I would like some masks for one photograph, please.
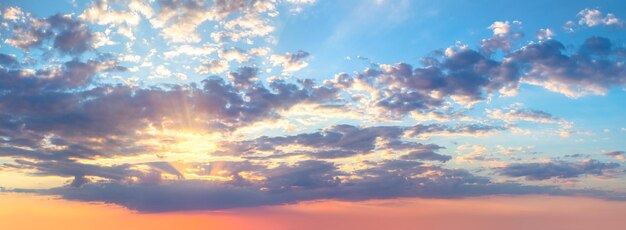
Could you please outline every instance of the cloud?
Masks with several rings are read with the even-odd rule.
[[[499,130],[499,127],[469,125],[452,127],[444,125],[419,125],[407,127],[393,126],[358,127],[350,125],[345,124],[331,126],[317,132],[285,136],[268,137],[264,136],[250,140],[225,142],[220,144],[219,151],[215,154],[231,156],[243,156],[250,159],[263,158],[276,158],[296,156],[308,156],[313,158],[326,159],[343,158],[358,155],[374,154],[378,151],[386,151],[398,155],[403,154],[402,159],[421,160],[428,160],[446,162],[450,157],[435,152],[443,147],[433,144],[422,144],[406,138],[425,139],[432,136],[455,135],[478,135]]]
[[[505,109],[486,109],[486,113],[487,117],[497,120],[504,121],[507,127],[511,129],[514,132],[521,132],[529,135],[531,131],[518,128],[519,122],[529,122],[547,124],[557,124],[561,127],[558,133],[561,137],[568,137],[572,134],[571,130],[574,126],[573,122],[570,122],[564,119],[555,116],[549,113],[543,111],[523,108],[517,108],[514,104],[513,108]]]
[[[506,111],[498,109],[492,110],[487,109],[487,116],[491,118],[496,119],[502,120],[508,123],[514,123],[518,121],[524,121],[540,123],[559,123],[564,121],[559,118],[554,117],[553,115],[546,112],[537,110],[521,109],[511,109]]]
[[[522,23],[518,21],[508,22],[510,21],[496,21],[492,24],[488,28],[493,31],[493,37],[488,39],[482,39],[481,49],[485,54],[490,55],[494,53],[498,50],[501,50],[508,53],[513,49],[515,40],[522,38],[525,34],[521,30]]]
[[[288,0],[286,1],[292,3],[297,4],[312,4],[316,2],[316,0]]]
[[[221,58],[227,61],[231,61],[235,60],[239,63],[247,62],[250,58],[250,57],[247,52],[241,49],[233,47],[234,48],[220,50],[218,54],[220,58]]]
[[[170,51],[164,52],[164,57],[167,59],[172,59],[176,57],[178,57],[182,55],[185,55],[193,57],[202,56],[206,56],[211,54],[215,52],[215,48],[214,48],[210,46],[206,46],[200,47],[188,45],[182,45],[174,48]]]
[[[613,157],[617,160],[622,162],[626,162],[626,152],[622,151],[611,151],[613,152],[609,152],[605,153],[605,155]]]
[[[133,25],[133,26],[138,24],[140,19],[139,15],[133,12],[117,11],[110,9],[109,5],[107,0],[97,0],[92,3],[91,7],[86,9],[81,15],[80,17],[85,20],[91,22],[95,22],[101,25],[105,25],[112,24],[117,25],[122,24]]]
[[[89,30],[87,26],[82,22],[69,15],[56,14],[47,18],[35,18],[29,17],[26,22],[15,22],[13,30],[13,36],[5,40],[6,43],[27,51],[33,48],[41,47],[45,41],[51,40],[53,47],[63,54],[75,55],[79,55],[94,48],[94,44],[95,36]]]
[[[145,212],[246,207],[325,199],[357,200],[404,197],[461,197],[497,194],[587,194],[609,198],[605,192],[580,190],[565,191],[555,187],[530,186],[483,177],[484,167],[473,172],[456,168],[463,164],[451,163],[441,139],[450,140],[452,144],[514,128],[511,124],[523,121],[543,123],[570,124],[544,111],[516,108],[490,110],[488,116],[504,121],[504,127],[490,125],[491,120],[469,117],[472,105],[500,96],[514,96],[522,84],[534,84],[573,98],[591,94],[603,94],[613,87],[624,85],[624,49],[606,38],[592,36],[576,49],[551,39],[553,33],[547,29],[538,34],[540,41],[522,45],[517,42],[523,37],[520,21],[496,21],[489,27],[494,33],[474,49],[460,44],[422,58],[419,64],[400,63],[380,64],[368,61],[369,68],[351,73],[340,73],[320,83],[311,79],[264,76],[277,66],[286,75],[305,69],[312,56],[307,52],[273,54],[274,20],[285,7],[277,5],[280,1],[217,0],[208,2],[193,0],[129,1],[125,3],[103,0],[88,4],[82,14],[59,14],[39,19],[17,8],[4,8],[5,42],[22,50],[21,54],[0,54],[0,153],[4,160],[0,169],[35,176],[55,176],[69,179],[65,186],[34,192],[60,195],[68,199],[110,202]],[[600,175],[617,170],[615,164],[591,160],[579,162],[518,163],[495,169],[499,175],[534,180]],[[469,149],[476,151],[456,159],[495,161],[483,145],[462,145],[457,150]],[[154,31],[142,29],[142,36],[117,48],[115,28],[118,34],[133,37],[134,27],[142,26],[145,17]],[[142,82],[152,76],[196,80],[194,72],[212,76],[189,82],[173,78],[160,80],[168,83]],[[292,8],[315,1],[284,1]],[[119,79],[140,79],[138,84],[119,84]],[[406,116],[429,118],[416,124]],[[606,153],[620,161],[621,152]],[[285,132],[274,131],[285,127]]]
[[[165,86],[161,88],[137,88],[119,85],[107,85],[88,87],[95,83],[94,75],[105,72],[126,70],[111,59],[99,59],[86,62],[70,61],[58,68],[35,70],[14,70],[0,69],[0,89],[4,92],[0,97],[1,116],[5,119],[1,125],[2,143],[15,149],[4,153],[16,157],[23,156],[35,159],[55,159],[108,157],[120,155],[139,155],[160,148],[154,143],[135,141],[139,138],[158,138],[149,134],[151,126],[158,126],[162,130],[197,126],[203,132],[229,132],[262,120],[279,118],[279,112],[298,104],[332,104],[339,103],[336,99],[336,89],[329,87],[316,85],[311,81],[303,80],[299,83],[289,83],[282,80],[271,81],[267,87],[256,80],[257,69],[248,67],[229,74],[230,83],[218,77],[210,77],[198,85]],[[187,111],[186,117],[181,117],[180,111]],[[16,150],[18,146],[31,150]]]
[[[520,84],[538,85],[550,91],[556,92],[572,98],[576,98],[591,94],[603,96],[611,87],[623,85],[626,73],[624,65],[620,64],[623,59],[622,48],[615,46],[610,40],[600,37],[590,37],[572,54],[567,53],[565,45],[555,40],[548,40],[530,44],[507,54],[499,61],[468,48],[462,48],[446,55],[423,58],[423,67],[415,67],[407,63],[381,64],[352,75],[343,73],[328,82],[336,85],[355,97],[358,106],[362,106],[382,117],[402,117],[410,113],[418,113],[425,114],[442,109],[447,106],[449,101],[468,107],[485,100],[486,96],[496,92],[506,96],[512,96],[517,93]],[[508,31],[503,29],[498,34]]]
[[[21,69],[10,70],[4,69],[0,69],[0,74],[3,78],[0,82],[0,88],[8,92],[2,96],[7,97],[14,95],[41,96],[37,94],[43,94],[50,91],[74,89],[80,87],[84,87],[92,83],[94,74],[101,72],[120,71],[124,71],[127,69],[121,66],[114,60],[105,58],[98,60],[92,60],[85,62],[74,60],[63,63],[63,65],[57,67],[41,69],[36,71]]]
[[[213,74],[217,74],[222,73],[228,70],[229,67],[228,62],[224,61],[216,60],[206,60],[201,63],[195,70],[198,73],[202,74],[206,74],[210,73]]]
[[[273,1],[218,0],[214,1],[210,4],[204,1],[194,0],[162,0],[158,2],[159,10],[156,14],[150,21],[153,27],[161,30],[162,36],[170,41],[177,43],[197,43],[202,40],[200,36],[197,32],[197,28],[204,23],[208,21],[222,22],[224,30],[212,33],[211,36],[217,41],[222,40],[222,37],[229,37],[234,41],[239,41],[240,39],[252,37],[265,36],[274,31],[274,27],[270,25],[268,20],[259,16],[259,14],[269,12],[270,15],[277,15]],[[228,17],[232,15],[237,15],[230,19]]]
[[[523,82],[535,85],[539,85],[549,90],[563,94],[569,97],[576,98],[589,94],[604,95],[610,86],[625,84],[622,77],[626,73],[623,66],[619,62],[611,59],[622,59],[615,55],[618,51],[608,39],[599,37],[591,37],[586,40],[577,53],[569,56],[563,53],[565,46],[561,43],[554,40],[550,40],[539,43],[526,46],[511,55],[511,58],[516,61],[524,72]]]
[[[283,69],[283,73],[288,74],[300,70],[309,65],[305,60],[311,55],[307,52],[299,50],[295,53],[291,54],[292,53],[287,53],[283,55],[271,55],[270,60],[274,66],[281,66]]]
[[[69,186],[36,191],[40,193],[60,195],[66,199],[88,201],[100,201],[118,204],[144,212],[157,212],[183,210],[209,210],[291,203],[302,201],[321,199],[360,200],[405,197],[463,197],[496,194],[570,194],[574,192],[556,189],[552,187],[528,186],[512,183],[499,183],[491,182],[487,178],[475,176],[464,170],[450,170],[413,161],[390,160],[372,164],[369,168],[357,172],[364,178],[347,180],[341,179],[344,173],[337,171],[335,164],[321,161],[303,161],[291,166],[280,166],[272,169],[266,168],[261,170],[266,179],[256,182],[235,180],[230,182],[189,180],[167,181],[158,184],[105,182],[92,184],[85,184],[80,187]],[[575,191],[581,193],[605,195],[597,191]]]
[[[19,66],[19,64],[16,58],[12,55],[4,54],[0,53],[0,65],[7,69]]]
[[[548,40],[555,36],[555,32],[549,28],[544,28],[546,29],[539,29],[536,33],[536,35],[537,39],[542,40]]]
[[[154,18],[150,19],[151,24],[155,28],[161,29],[161,35],[165,38],[173,42],[180,43],[195,43],[200,41],[200,37],[197,33],[196,30],[199,25],[212,18],[212,14],[206,2],[195,0],[161,0],[158,2],[159,10]]]
[[[6,20],[16,21],[22,19],[22,18],[24,15],[24,13],[21,8],[17,7],[8,7],[4,9],[2,14],[2,18]]]
[[[575,178],[586,175],[593,175],[600,176],[604,175],[606,170],[614,169],[620,166],[619,164],[613,163],[605,163],[594,160],[586,160],[579,162],[568,162],[562,161],[538,163],[516,163],[497,169],[500,175],[511,177],[525,177],[526,180],[544,180],[552,178]]]
[[[244,38],[256,37],[260,37],[268,35],[276,29],[273,26],[269,25],[269,20],[255,14],[245,14],[244,16],[238,17],[225,23],[224,27],[226,30],[225,35],[228,35],[233,41],[237,41]]]
[[[414,68],[411,64],[401,63],[392,65],[382,64],[378,69],[369,68],[362,72],[357,73],[354,77],[345,79],[340,83],[348,92],[362,94],[364,90],[367,94],[365,103],[368,107],[381,108],[380,113],[395,116],[401,116],[411,112],[426,113],[443,107],[449,98],[460,104],[468,106],[484,99],[484,91],[498,90],[506,87],[516,89],[520,77],[516,66],[508,63],[503,63],[492,60],[473,50],[465,49],[446,57],[442,60],[427,59],[433,61],[426,66]]]
[[[427,150],[421,150],[413,151],[408,154],[401,157],[401,159],[414,160],[439,161],[442,162],[446,162],[451,159],[451,156],[443,155],[434,152],[430,150],[426,149]]]
[[[599,9],[592,9],[586,8],[582,10],[576,15],[578,19],[577,23],[573,21],[569,21],[562,27],[566,30],[572,32],[580,27],[612,26],[619,28],[624,27],[624,22],[613,14],[608,12],[605,16]]]

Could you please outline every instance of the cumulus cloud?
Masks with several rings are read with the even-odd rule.
[[[222,73],[228,70],[229,67],[228,62],[219,60],[206,60],[201,63],[195,70],[198,73],[202,74],[206,74],[210,73],[213,74],[217,74]]]
[[[495,53],[498,49],[509,53],[513,49],[514,45],[514,41],[523,37],[524,35],[521,29],[522,23],[519,21],[515,21],[511,22],[507,21],[496,21],[487,28],[493,31],[493,37],[488,39],[483,39],[481,46],[482,51],[488,55]]]
[[[577,53],[569,56],[563,53],[565,46],[560,42],[552,40],[526,46],[511,55],[511,58],[517,60],[524,71],[523,81],[530,84],[539,85],[549,90],[563,94],[569,97],[575,98],[590,94],[603,95],[612,86],[624,84],[623,76],[626,73],[623,65],[621,65],[619,61],[611,60],[615,58],[619,60],[624,59],[616,55],[619,50],[614,46],[610,40],[600,37],[591,37],[586,40]]]
[[[3,10],[2,15],[3,19],[7,20],[16,21],[22,19],[23,16],[24,18],[24,13],[21,8],[17,7],[8,7]]]
[[[230,37],[232,41],[238,41],[245,38],[264,36],[274,31],[274,28],[266,18],[260,16],[261,13],[267,13],[271,16],[276,14],[274,1],[217,0],[210,3],[198,0],[162,0],[158,2],[159,11],[149,20],[154,27],[160,29],[163,37],[173,42],[180,43],[196,43],[201,41],[201,38],[197,31],[199,26],[208,21],[226,22],[223,25],[224,30],[212,33],[211,36],[217,41],[222,40],[222,37]],[[227,18],[231,15],[238,15],[231,19]]]
[[[207,3],[203,1],[193,0],[162,0],[158,2],[159,10],[154,18],[150,19],[150,21],[153,27],[161,29],[161,33],[163,37],[172,41],[173,42],[199,42],[201,37],[197,34],[196,30],[199,25],[212,18],[211,12]]]
[[[539,29],[536,34],[537,39],[542,40],[548,40],[555,36],[555,32],[552,30],[548,28],[544,28],[546,29]]]
[[[115,10],[109,5],[110,1],[108,0],[96,0],[91,3],[91,7],[87,8],[79,17],[83,20],[101,25],[111,25],[118,28],[118,33],[127,37],[133,40],[135,39],[132,28],[138,25],[141,19],[140,15],[151,15],[151,8],[143,3],[136,1],[132,1],[128,11],[120,10]]]
[[[573,21],[569,21],[563,26],[564,30],[573,31],[578,27],[588,27],[605,26],[624,27],[624,22],[613,14],[608,12],[605,16],[599,9],[592,9],[586,8],[582,10],[576,15],[578,19],[577,23]]]
[[[221,58],[227,61],[236,61],[239,63],[247,62],[250,58],[249,54],[245,51],[241,49],[233,47],[234,48],[220,50],[218,54],[220,58]]]
[[[120,24],[125,23],[129,25],[137,25],[140,19],[138,15],[131,12],[117,11],[111,9],[108,4],[108,0],[98,0],[93,2],[91,7],[86,9],[80,17],[87,21],[95,22],[101,25],[116,24]]]
[[[155,146],[140,142],[134,144],[138,130],[143,130],[153,125],[165,125],[170,128],[180,128],[192,123],[207,129],[222,132],[263,120],[278,117],[278,111],[289,108],[300,103],[322,104],[327,103],[336,103],[335,89],[324,86],[318,86],[309,82],[297,84],[280,80],[272,81],[267,87],[257,81],[255,68],[243,68],[238,72],[231,73],[232,84],[217,77],[212,77],[203,81],[201,85],[174,86],[162,88],[133,88],[128,86],[110,85],[95,87],[86,87],[94,82],[94,75],[103,72],[127,70],[117,65],[117,61],[104,59],[86,62],[70,61],[58,68],[33,71],[0,69],[0,88],[5,92],[0,98],[0,105],[3,109],[1,114],[5,119],[0,128],[3,138],[2,143],[13,148],[3,153],[12,156],[24,156],[35,159],[93,158],[99,156],[134,155],[151,151]],[[179,111],[187,111],[189,116],[181,121]],[[29,150],[19,150],[17,146],[28,146]]]
[[[58,50],[61,54],[79,55],[94,48],[93,45],[95,37],[89,30],[85,24],[70,15],[65,15],[58,14],[45,18],[35,18],[29,17],[26,22],[15,22],[13,29],[13,36],[5,40],[6,43],[24,50],[29,50],[33,48],[41,47],[45,41],[52,41],[52,46]]]
[[[305,60],[311,55],[307,52],[299,50],[295,53],[291,54],[292,53],[287,53],[283,55],[271,55],[270,60],[274,66],[282,66],[284,73],[291,73],[302,69],[309,65]]]
[[[563,44],[555,40],[548,40],[527,45],[505,56],[504,60],[498,61],[484,55],[477,51],[466,48],[454,52],[440,58],[425,58],[425,67],[414,67],[406,62],[392,65],[384,64],[358,72],[352,76],[345,74],[338,76],[332,83],[344,88],[347,92],[360,95],[360,102],[374,111],[393,116],[403,116],[411,112],[427,113],[441,109],[450,100],[462,105],[470,106],[485,99],[486,94],[497,92],[507,96],[514,95],[521,83],[537,85],[572,98],[578,98],[589,94],[604,95],[610,87],[623,85],[626,72],[622,63],[621,48],[614,45],[610,40],[600,37],[590,37],[575,53],[568,55]]]
[[[445,57],[441,61],[432,59],[428,66],[416,68],[406,63],[400,63],[393,65],[384,64],[377,68],[369,68],[353,77],[344,78],[340,84],[350,92],[359,93],[366,92],[368,97],[366,103],[368,107],[381,108],[381,113],[386,113],[395,116],[401,116],[411,112],[426,113],[443,107],[449,98],[460,104],[468,106],[485,99],[485,92],[505,88],[517,89],[518,82],[520,77],[516,66],[508,63],[502,63],[486,57],[474,50],[464,49]]]

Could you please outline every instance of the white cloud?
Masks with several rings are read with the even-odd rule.
[[[536,35],[538,40],[546,40],[550,39],[555,35],[554,31],[548,28],[544,28],[546,29],[539,29]]]
[[[299,71],[309,65],[305,60],[311,55],[307,52],[303,51],[299,51],[293,54],[287,53],[283,55],[271,55],[270,60],[274,66],[282,66],[284,74],[287,74],[292,72]]]
[[[24,12],[18,7],[9,7],[5,9],[2,15],[2,16],[5,20],[9,20],[16,21],[22,18],[24,14]]]
[[[248,54],[244,51],[238,48],[231,48],[229,49],[224,49],[219,51],[218,54],[219,57],[226,60],[227,61],[232,61],[234,60],[240,63],[247,62],[250,58]]]
[[[578,19],[577,23],[573,21],[569,21],[562,27],[566,30],[570,31],[570,32],[575,30],[577,26],[584,27],[609,26],[613,26],[622,27],[624,26],[624,22],[613,14],[608,12],[605,16],[599,9],[592,9],[586,8],[582,10],[576,15]]]
[[[176,47],[175,47],[170,51],[168,51],[164,53],[164,57],[167,59],[178,57],[181,55],[194,56],[202,56],[209,55],[215,52],[215,48],[211,47],[207,45],[200,47],[188,45],[184,45]]]
[[[133,12],[121,11],[116,11],[109,8],[108,2],[105,0],[103,1],[95,1],[93,5],[85,10],[79,17],[90,22],[94,22],[100,25],[104,25],[113,24],[118,25],[124,23],[130,25],[137,25],[140,20],[140,16]]]
[[[208,60],[203,62],[194,70],[198,73],[203,74],[213,73],[211,74],[217,74],[222,73],[228,70],[229,66],[228,62],[221,60]]]

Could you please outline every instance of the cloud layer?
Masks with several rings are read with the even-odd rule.
[[[480,137],[521,131],[521,123],[558,124],[561,132],[569,135],[574,123],[545,111],[529,108],[492,108],[484,105],[499,97],[514,97],[528,86],[535,86],[574,99],[590,95],[605,95],[613,89],[626,86],[625,47],[619,41],[592,35],[576,48],[554,39],[549,29],[542,30],[538,41],[526,42],[520,21],[496,21],[488,27],[493,33],[474,48],[461,44],[433,52],[416,63],[372,63],[362,71],[310,78],[298,76],[315,60],[315,55],[306,51],[274,52],[276,25],[273,20],[286,10],[295,14],[316,1],[229,1],[164,0],[151,3],[133,1],[93,1],[79,14],[60,14],[40,18],[17,7],[3,7],[2,38],[7,47],[0,56],[0,170],[34,176],[56,176],[66,178],[68,183],[49,189],[19,189],[15,190],[59,195],[68,199],[114,203],[145,212],[231,208],[290,203],[320,199],[360,200],[405,197],[459,197],[501,194],[539,194],[584,195],[623,200],[623,193],[596,189],[567,188],[541,182],[593,178],[620,178],[623,174],[623,152],[619,150],[579,161],[563,161],[555,157],[513,156],[514,151],[524,149],[501,147],[492,153],[468,142],[480,142]],[[621,21],[612,14],[586,9],[578,14],[580,26],[620,25]],[[486,106],[486,116],[475,116],[473,107]],[[477,150],[465,156],[455,156],[455,150],[471,149]],[[142,38],[144,26],[155,36]],[[473,165],[475,161],[494,163],[490,165]],[[105,48],[117,45],[119,50]]]

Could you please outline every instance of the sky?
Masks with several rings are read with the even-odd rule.
[[[609,230],[625,224],[613,215],[626,207],[626,2],[614,0],[590,1],[543,1],[275,0],[107,0],[9,1],[0,1],[0,199],[11,205],[0,205],[0,220],[42,219],[46,227],[27,226],[22,228],[62,228],[63,218],[79,215],[97,221],[120,217],[139,219],[120,228],[135,229],[159,224],[163,228],[175,228],[180,221],[203,227],[248,228],[270,223],[284,229],[300,228],[303,222],[332,224],[309,226],[313,228],[340,228],[340,222],[354,228],[373,228],[357,220],[370,219],[382,223],[397,223],[400,230],[419,226],[444,230],[466,225],[480,229],[510,229],[522,222],[536,222],[536,228],[553,228],[564,219],[577,219],[576,226],[601,221]],[[476,214],[477,222],[466,216],[451,224],[441,220],[476,210],[475,205],[488,207]],[[599,209],[592,216],[584,211],[588,206]],[[559,207],[573,202],[570,212]],[[502,220],[489,226],[487,218]],[[49,210],[68,210],[56,215]]]

